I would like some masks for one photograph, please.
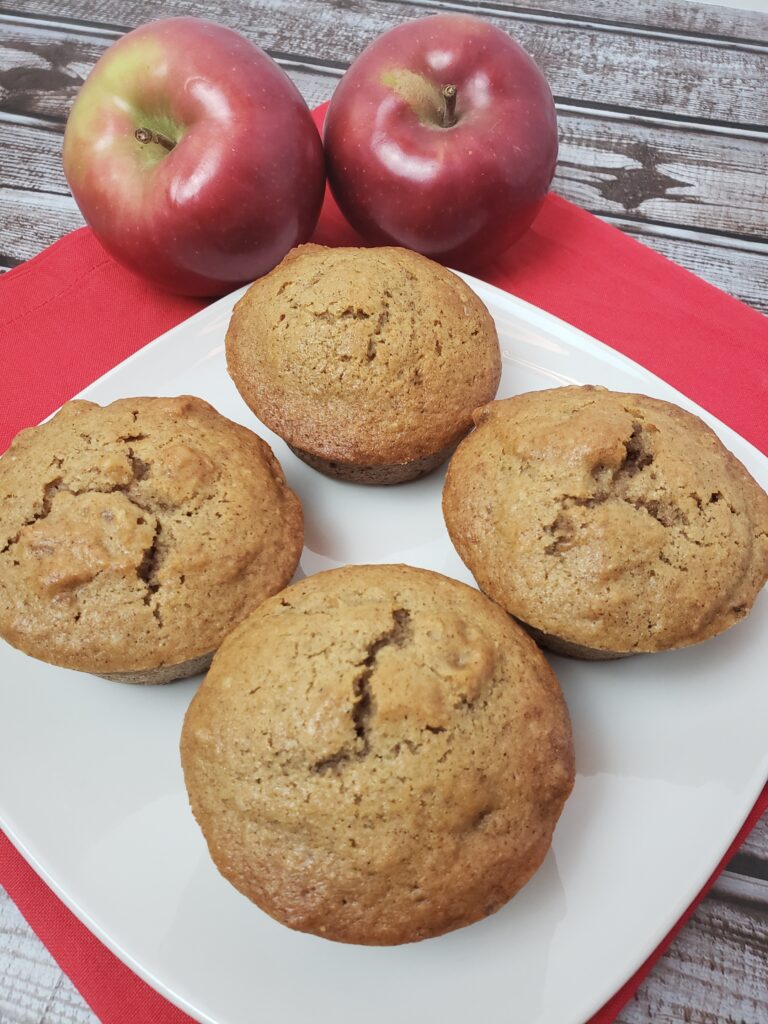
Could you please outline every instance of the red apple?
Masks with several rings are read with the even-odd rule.
[[[196,18],[184,17],[151,22],[124,36],[103,55],[80,90],[67,123],[63,156],[65,173],[79,208],[106,250],[125,265],[173,291],[191,295],[220,295],[271,270],[292,247],[308,239],[316,223],[323,197],[325,177],[322,143],[303,98],[287,76],[262,50],[232,30]]]
[[[329,179],[335,200],[352,225],[369,241],[407,246],[442,262],[459,267],[480,264],[500,253],[524,233],[535,217],[553,177],[557,155],[557,127],[553,99],[546,79],[526,52],[502,31],[477,17],[447,13],[405,23],[380,36],[354,61],[336,89],[326,118],[324,138]]]

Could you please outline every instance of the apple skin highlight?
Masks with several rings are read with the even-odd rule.
[[[322,143],[306,104],[293,83],[268,55],[236,32],[201,19],[185,17],[149,23],[124,36],[103,55],[80,90],[66,125],[63,156],[65,174],[82,214],[106,250],[121,263],[174,293],[203,296],[221,295],[273,268],[291,248],[310,238],[323,200],[325,177]]]
[[[324,139],[330,186],[337,203],[354,228],[372,243],[404,245],[451,266],[470,269],[487,262],[514,243],[531,226],[554,176],[558,150],[555,106],[547,81],[530,56],[503,31],[471,15],[445,13],[402,24],[379,37],[355,61],[337,86],[325,122]],[[455,109],[446,112],[446,87],[456,88],[448,97]]]

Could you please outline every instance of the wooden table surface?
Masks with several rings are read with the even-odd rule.
[[[0,271],[10,269],[82,222],[61,171],[60,152],[65,119],[75,94],[98,56],[123,32],[151,18],[184,14],[206,16],[237,28],[270,52],[297,84],[310,106],[328,98],[345,68],[371,39],[399,22],[447,9],[469,11],[491,20],[524,44],[548,77],[558,105],[561,146],[555,190],[757,309],[768,312],[768,0],[761,13],[675,0],[305,0],[242,0],[227,7],[208,0],[57,0],[15,0],[5,8],[0,0]],[[766,1024],[768,1020],[768,816],[758,825],[683,931],[618,1019],[624,1024],[653,1021],[674,1024]],[[0,888],[0,1023],[8,1024],[85,1024],[95,1019]]]

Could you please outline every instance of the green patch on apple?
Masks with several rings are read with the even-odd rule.
[[[184,17],[151,22],[126,35],[105,52],[80,90],[67,123],[63,153],[64,170],[75,200],[103,247],[120,262],[163,287],[185,294],[211,296],[225,293],[271,270],[291,248],[309,239],[318,217],[326,185],[322,143],[304,100],[288,77],[262,50],[236,32],[198,18]]]

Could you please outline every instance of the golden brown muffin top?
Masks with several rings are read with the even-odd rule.
[[[348,566],[303,580],[263,604],[227,638],[187,713],[180,746],[190,802],[218,867],[233,884],[267,912],[290,927],[342,941],[379,944],[413,941],[467,924],[499,908],[537,869],[550,843],[551,834],[573,782],[573,755],[569,719],[556,678],[535,645],[502,610],[470,587],[434,573],[405,566]]]
[[[70,401],[46,424],[20,432],[0,462],[0,636],[31,655],[63,666],[97,672],[119,672],[174,664],[214,650],[229,630],[263,600],[289,582],[302,549],[303,525],[301,508],[268,446],[251,432],[221,416],[208,403],[193,397],[122,399],[104,408],[86,401]]]
[[[686,646],[722,632],[748,612],[768,575],[768,497],[701,419],[665,401],[588,386],[562,388],[525,394],[488,405],[476,413],[477,429],[460,445],[450,464],[442,500],[446,523],[454,545],[484,591],[514,615],[543,632],[594,649],[621,652],[647,652]]]
[[[471,410],[494,397],[500,377],[500,350],[493,320],[481,301],[454,273],[415,253],[401,248],[331,248],[310,244],[293,249],[272,272],[254,283],[236,306],[227,335],[228,371],[246,402],[261,420],[291,444],[327,459],[370,465],[410,462],[456,443],[471,426]]]

